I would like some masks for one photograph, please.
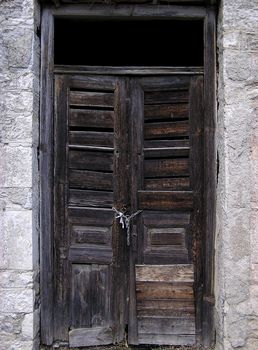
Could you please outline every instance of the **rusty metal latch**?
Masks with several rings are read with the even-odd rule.
[[[118,219],[119,219],[119,222],[124,230],[126,227],[127,238],[127,246],[131,245],[130,244],[130,223],[132,219],[140,213],[142,212],[142,210],[138,210],[138,211],[130,215],[128,215],[124,213],[117,210],[116,208],[112,207],[112,209],[116,214],[115,218]]]

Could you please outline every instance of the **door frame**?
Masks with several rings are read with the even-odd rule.
[[[214,252],[216,193],[216,150],[215,141],[216,119],[216,10],[214,6],[134,5],[96,5],[78,4],[58,7],[50,5],[44,6],[42,12],[41,47],[41,85],[40,120],[40,252],[40,284],[41,306],[41,340],[46,345],[53,345],[53,267],[54,261],[53,256],[53,184],[53,137],[54,73],[62,73],[132,75],[147,75],[204,74],[204,203],[204,233],[202,238],[203,244],[199,256],[200,263],[195,271],[197,281],[203,281],[203,287],[197,290],[196,300],[197,324],[197,341],[205,347],[213,345],[215,339],[214,320]],[[155,19],[202,20],[204,28],[204,68],[178,67],[107,67],[103,68],[91,67],[54,66],[54,20],[58,17],[65,18],[128,19],[138,19],[151,20]]]

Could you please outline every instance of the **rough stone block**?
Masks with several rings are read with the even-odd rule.
[[[30,188],[0,188],[0,210],[15,210],[32,209],[32,189]]]
[[[31,29],[21,25],[13,28],[8,32],[5,33],[5,41],[4,45],[7,51],[7,54],[9,67],[24,68],[29,67],[32,55],[33,33]]]
[[[31,271],[26,271],[18,270],[20,271],[12,270],[0,270],[0,287],[1,289],[8,288],[8,289],[13,288],[32,288],[33,286],[33,272]]]
[[[33,340],[34,335],[33,332],[34,329],[33,324],[34,316],[33,318],[33,313],[30,313],[25,315],[23,320],[22,323],[22,335],[24,339],[29,340]]]
[[[29,211],[5,211],[3,215],[4,217],[3,227],[1,231],[3,252],[4,254],[2,257],[1,266],[5,266],[10,269],[19,269],[32,270],[32,212],[28,210]]]
[[[24,317],[23,314],[0,314],[0,334],[4,335],[9,334],[11,334],[16,335],[21,333],[21,331],[22,321]],[[0,345],[1,347],[1,343]]]
[[[33,312],[33,290],[31,289],[23,289],[17,288],[15,289],[6,289],[0,290],[0,313],[29,313]]]
[[[0,187],[32,187],[32,151],[30,147],[13,146],[7,145],[6,146],[0,145],[0,160],[1,158],[0,167]]]

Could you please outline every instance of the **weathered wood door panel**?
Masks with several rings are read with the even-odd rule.
[[[120,226],[114,219],[112,206],[120,207],[128,204],[127,178],[126,172],[127,156],[125,151],[127,147],[127,124],[125,106],[125,82],[116,78],[94,77],[81,78],[74,76],[56,76],[55,83],[55,237],[55,306],[54,319],[56,340],[69,341],[70,347],[110,344],[124,339],[124,319],[126,304],[125,290],[126,272],[125,268],[126,256],[125,246]]]
[[[131,306],[135,310],[130,312],[129,323],[129,342],[133,344],[182,345],[194,345],[196,341],[196,295],[197,285],[194,277],[200,267],[200,241],[202,229],[203,183],[203,103],[202,98],[203,82],[202,77],[153,77],[137,79],[131,85],[132,105],[131,110],[132,126],[132,174],[132,212],[141,209],[142,213],[135,219],[133,231],[133,243],[131,247],[131,282],[134,286],[130,291]]]
[[[202,153],[203,125],[202,77],[187,75],[164,77],[128,78],[119,77],[57,75],[55,81],[55,247],[55,339],[69,342],[70,347],[112,344],[124,340],[127,323],[129,344],[194,345],[196,341],[196,309],[198,312],[198,291],[202,227],[203,187],[203,157]],[[132,221],[130,229],[130,247],[126,241],[126,232],[115,218],[112,207],[129,214],[142,210]]]

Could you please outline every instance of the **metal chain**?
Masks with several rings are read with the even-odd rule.
[[[142,210],[138,210],[138,211],[130,215],[127,215],[122,212],[118,211],[116,208],[112,207],[112,209],[116,214],[115,218],[118,219],[119,219],[119,223],[120,223],[123,229],[126,228],[127,236],[127,244],[129,247],[130,243],[130,221],[136,216],[140,213],[142,212]]]

